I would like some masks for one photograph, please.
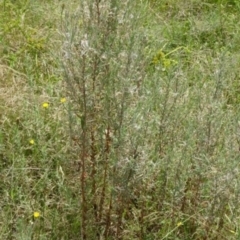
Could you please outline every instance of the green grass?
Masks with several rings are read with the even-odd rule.
[[[239,46],[240,42],[239,5],[237,1],[164,0],[160,1],[108,1],[83,0],[74,2],[64,1],[12,1],[2,0],[0,4],[0,66],[0,210],[0,239],[32,240],[57,239],[121,239],[125,240],[140,239],[236,239],[240,238],[239,199],[239,158],[240,138],[239,106],[240,100],[239,65],[240,61]]]

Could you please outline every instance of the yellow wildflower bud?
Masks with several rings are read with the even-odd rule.
[[[49,108],[49,103],[48,102],[44,102],[42,105],[43,108]]]
[[[34,218],[36,218],[40,217],[40,213],[36,211],[36,212],[33,213]]]

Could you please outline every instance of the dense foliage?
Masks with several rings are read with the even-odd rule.
[[[4,0],[0,2],[0,150],[0,239],[32,240],[55,239],[124,239],[238,239],[240,235],[239,224],[239,182],[240,117],[239,113],[240,93],[239,15],[240,5],[236,0],[204,0],[121,1],[111,0],[48,1]]]

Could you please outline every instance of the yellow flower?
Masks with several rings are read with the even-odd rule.
[[[36,211],[36,212],[33,213],[34,218],[36,218],[40,217],[40,213]]]
[[[44,102],[42,105],[43,108],[49,108],[49,103],[48,102]]]
[[[182,222],[178,222],[177,225],[177,227],[179,227],[183,225],[183,223]]]
[[[36,142],[32,139],[28,141],[30,142],[29,143],[32,145],[36,144],[34,143]]]
[[[64,97],[65,98],[61,98],[60,101],[61,103],[65,103],[66,102],[66,98]]]

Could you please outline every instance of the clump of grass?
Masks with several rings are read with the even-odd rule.
[[[1,99],[0,116],[1,127],[0,154],[1,162],[0,167],[2,180],[0,184],[1,200],[0,198],[1,217],[0,232],[0,239],[39,239],[43,237],[52,238],[51,229],[48,221],[54,213],[49,214],[48,209],[55,208],[54,200],[63,178],[60,170],[62,164],[60,155],[65,151],[66,138],[61,139],[60,135],[64,136],[64,126],[59,122],[63,118],[64,107],[60,100],[63,96],[60,89],[54,92],[57,84],[51,80],[54,74],[56,80],[60,78],[56,69],[57,61],[50,57],[49,50],[52,45],[48,38],[50,32],[41,23],[41,19],[37,16],[42,15],[41,10],[44,6],[24,1],[4,1],[0,3],[1,12],[0,22],[1,46],[0,73],[1,77],[0,90]],[[46,101],[51,103],[51,108],[43,109],[41,105]],[[40,218],[33,221],[33,213],[38,211],[41,213]],[[56,19],[48,19],[54,25]],[[46,65],[49,60],[52,64]]]
[[[43,84],[47,82],[56,82],[59,78],[56,66],[57,66],[57,62],[50,53],[54,47],[54,43],[57,48],[57,39],[55,42],[50,40],[56,36],[56,22],[45,15],[45,6],[40,6],[35,2],[18,0],[13,3],[12,1],[3,1],[0,5],[1,9],[3,9],[0,14],[1,20],[0,19],[1,35],[1,43],[0,52],[2,57],[1,60],[1,64],[6,65],[13,69],[14,69],[23,74],[28,75],[27,81],[32,84],[32,86]],[[51,8],[49,3],[49,8]]]

